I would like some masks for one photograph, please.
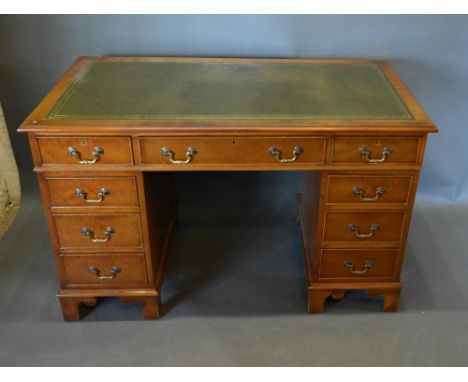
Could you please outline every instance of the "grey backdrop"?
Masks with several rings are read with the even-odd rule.
[[[451,201],[467,199],[468,195],[468,162],[465,157],[468,134],[465,124],[468,119],[468,16],[359,16],[347,15],[213,16],[182,15],[108,16],[69,15],[65,16],[0,16],[0,97],[11,133],[14,148],[22,171],[30,172],[31,164],[26,138],[15,133],[15,129],[79,55],[170,55],[195,56],[292,57],[368,58],[389,60],[404,81],[440,129],[441,133],[430,137],[427,154],[418,197]]]

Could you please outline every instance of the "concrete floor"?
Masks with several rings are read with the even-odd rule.
[[[297,181],[297,174],[244,173],[240,174],[181,174],[177,180],[181,203],[181,222],[174,235],[163,291],[164,316],[159,321],[142,321],[139,305],[124,305],[115,299],[104,299],[78,323],[63,323],[55,294],[58,285],[43,213],[34,179],[23,180],[24,202],[15,224],[0,242],[0,365],[70,365],[239,366],[386,365],[428,365],[468,365],[468,236],[467,232],[468,206],[418,202],[414,213],[402,279],[405,286],[399,313],[381,313],[381,300],[369,300],[360,292],[349,293],[343,301],[328,302],[323,315],[306,315],[305,282],[299,232],[295,223],[294,196],[290,186]]]

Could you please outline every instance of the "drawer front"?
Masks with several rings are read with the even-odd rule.
[[[338,137],[334,139],[332,163],[346,163],[372,165],[397,164],[416,164],[418,161],[418,156],[420,137]]]
[[[110,177],[88,178],[84,177],[70,178],[46,177],[46,180],[51,202],[51,207],[86,207],[99,206],[114,207],[125,206],[138,207],[138,199],[136,181],[135,177],[115,178]]]
[[[331,246],[336,245],[352,245],[356,247],[378,244],[393,245],[398,246],[400,242],[402,234],[405,211],[391,212],[334,212],[326,211],[323,241]]]
[[[87,287],[110,288],[121,287],[125,288],[138,287],[144,287],[146,284],[146,274],[144,256],[140,254],[132,255],[100,255],[65,255],[61,256],[61,260],[65,277],[65,283],[67,287]]]
[[[140,225],[140,218],[138,214],[101,215],[93,214],[77,214],[73,215],[53,215],[60,248],[65,249],[72,248],[77,249],[81,248],[89,251],[94,249],[101,250],[104,248],[121,248],[125,247],[134,248],[142,248],[142,235]]]
[[[366,281],[370,278],[383,278],[390,279],[394,277],[398,256],[398,250],[373,250],[334,249],[330,250],[322,250],[319,272],[319,280],[334,279],[351,279],[355,281],[361,280]]]
[[[206,164],[217,165],[237,164],[254,165],[282,165],[286,167],[293,166],[303,166],[307,164],[324,164],[325,147],[326,141],[324,137],[271,138],[221,138],[217,137],[209,138],[147,138],[140,139],[140,147],[142,164],[147,165],[152,164],[165,165],[173,167],[182,166],[187,167]],[[172,163],[171,160],[188,162],[176,164]],[[193,155],[188,154],[190,148],[194,149]]]
[[[42,165],[66,165],[88,167],[103,165],[133,165],[133,159],[130,139],[125,137],[114,138],[92,137],[63,137],[57,138],[41,137],[37,139]]]
[[[404,204],[408,203],[410,193],[413,179],[413,176],[392,176],[370,175],[349,176],[347,175],[330,175],[328,178],[328,188],[327,203],[347,203],[370,204],[395,203]]]

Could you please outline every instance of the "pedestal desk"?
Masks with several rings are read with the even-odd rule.
[[[233,170],[302,171],[302,186],[297,198],[308,286],[308,313],[323,312],[325,298],[341,299],[347,290],[365,289],[370,296],[383,295],[383,311],[397,311],[401,288],[400,276],[409,226],[428,133],[438,130],[387,63],[355,60],[249,59],[130,57],[83,57],[78,59],[58,83],[20,127],[19,131],[27,133],[40,186],[60,282],[58,294],[65,320],[79,320],[79,304],[94,305],[98,297],[115,296],[126,302],[141,302],[144,318],[159,318],[161,287],[170,238],[177,216],[177,208],[170,176],[172,171],[229,171]]]

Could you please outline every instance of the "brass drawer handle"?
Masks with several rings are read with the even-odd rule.
[[[105,198],[107,196],[111,193],[110,192],[107,188],[101,188],[98,194],[98,198],[94,199],[90,199],[87,197],[87,193],[83,190],[79,188],[75,189],[75,195],[85,202],[88,203],[101,203]]]
[[[276,161],[280,163],[291,163],[295,162],[304,151],[304,149],[300,146],[298,145],[294,147],[293,152],[293,157],[291,158],[287,158],[285,159],[281,158],[281,152],[278,148],[274,147],[270,147],[268,151],[270,155],[275,157]]]
[[[112,236],[115,232],[114,228],[108,226],[105,230],[104,237],[100,238],[95,238],[94,236],[94,232],[87,227],[82,227],[81,229],[81,233],[86,236],[94,243],[101,243],[108,242],[111,238]]]
[[[78,163],[81,164],[93,164],[100,160],[101,156],[105,153],[104,152],[103,148],[99,147],[95,147],[92,153],[92,155],[93,159],[91,160],[81,159],[81,153],[74,147],[68,147],[67,151],[69,155],[76,158]]]
[[[112,267],[109,275],[101,275],[100,271],[97,267],[93,266],[91,266],[88,268],[88,272],[94,274],[98,278],[101,280],[107,280],[115,278],[117,274],[121,272],[121,270],[119,267],[115,266]]]
[[[371,197],[365,197],[363,188],[358,186],[353,186],[352,191],[354,195],[358,195],[360,200],[363,202],[374,202],[378,200],[386,191],[384,187],[382,186],[377,187],[376,191],[375,192],[375,196]]]
[[[187,148],[186,155],[187,160],[178,160],[174,159],[174,154],[172,150],[164,146],[161,150],[161,154],[166,157],[168,158],[171,163],[180,165],[181,164],[186,164],[190,163],[193,159],[194,156],[198,153],[196,148],[190,147]]]
[[[361,275],[367,273],[367,271],[373,267],[375,263],[374,262],[369,260],[364,263],[364,269],[362,270],[356,270],[354,269],[354,265],[351,261],[347,260],[343,262],[346,269],[347,268],[350,273],[356,275]]]
[[[383,149],[382,156],[380,159],[371,159],[372,151],[368,150],[365,146],[363,146],[358,149],[359,156],[360,154],[367,162],[372,163],[381,163],[385,161],[388,157],[389,155],[393,153],[393,149],[390,147],[386,147]]]
[[[370,232],[365,234],[360,233],[358,225],[352,223],[348,225],[348,228],[357,238],[362,239],[366,239],[370,238],[380,229],[380,225],[375,223],[371,224],[370,228]]]

